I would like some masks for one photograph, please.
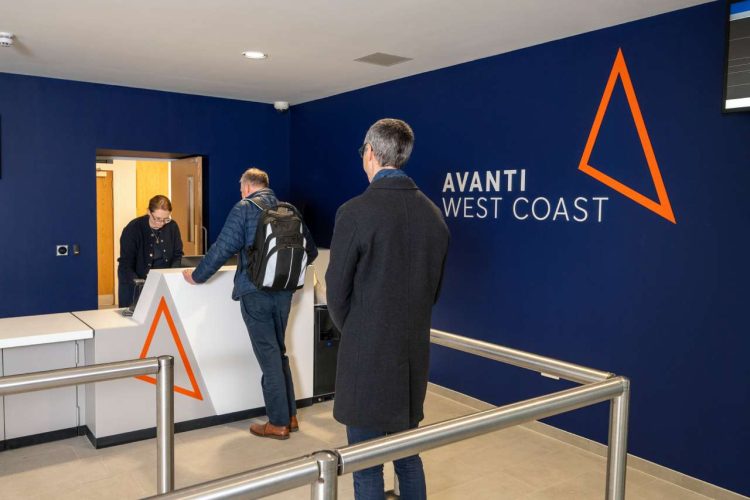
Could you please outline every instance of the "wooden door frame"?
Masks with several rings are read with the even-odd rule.
[[[112,170],[96,169],[96,178],[103,177],[108,179],[110,188],[107,194],[111,212],[108,221],[100,221],[101,212],[99,205],[99,188],[97,183],[96,189],[97,209],[96,230],[97,252],[97,305],[114,305],[116,297],[115,284],[114,253],[114,175]],[[103,250],[99,231],[100,227],[100,223],[109,225],[109,232],[112,236],[109,246],[111,251],[105,256],[99,255]],[[102,265],[111,266],[111,276],[109,276],[112,288],[111,293],[102,294],[101,281],[108,278],[102,276]],[[102,298],[111,297],[111,302],[103,303]]]

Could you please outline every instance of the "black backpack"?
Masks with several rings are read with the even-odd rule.
[[[303,287],[307,263],[306,242],[304,234],[304,224],[301,216],[293,205],[283,202],[272,208],[255,199],[248,199],[261,210],[253,245],[247,249],[248,263],[247,272],[251,281],[258,289],[271,291],[296,290]]]

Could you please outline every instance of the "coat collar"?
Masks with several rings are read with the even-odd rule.
[[[146,214],[144,215],[139,217],[139,222],[143,232],[148,233],[152,230],[149,223],[149,216],[150,215]],[[165,225],[158,229],[158,230],[164,229]],[[157,231],[157,229],[154,229],[154,231]]]
[[[260,197],[275,196],[275,195],[271,188],[267,187],[266,188],[262,188],[249,195],[245,198],[243,199],[248,199],[258,197]]]
[[[369,185],[368,189],[397,189],[414,190],[418,189],[415,183],[410,177],[404,176],[393,176],[379,179],[374,181]]]
[[[141,229],[144,234],[149,234],[154,231],[160,232],[164,232],[164,234],[168,234],[168,231],[170,231],[171,226],[175,226],[176,222],[173,220],[170,224],[165,224],[160,228],[155,229],[150,227],[149,219],[149,215],[147,214],[137,218],[139,221]]]

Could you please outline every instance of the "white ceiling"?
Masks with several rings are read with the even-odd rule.
[[[0,71],[264,102],[283,100],[295,104],[415,74],[707,2],[699,0],[234,0],[0,0],[0,31],[11,31],[18,37],[13,48],[0,48]],[[379,67],[352,61],[374,52],[384,52],[414,59],[392,67]],[[271,55],[267,61],[251,61],[240,56],[243,50],[260,50]]]

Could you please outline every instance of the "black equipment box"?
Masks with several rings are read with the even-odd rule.
[[[326,305],[315,305],[315,319],[314,328],[315,332],[314,347],[314,365],[313,398],[319,401],[333,397],[335,388],[337,358],[340,339],[340,333],[331,320]]]

